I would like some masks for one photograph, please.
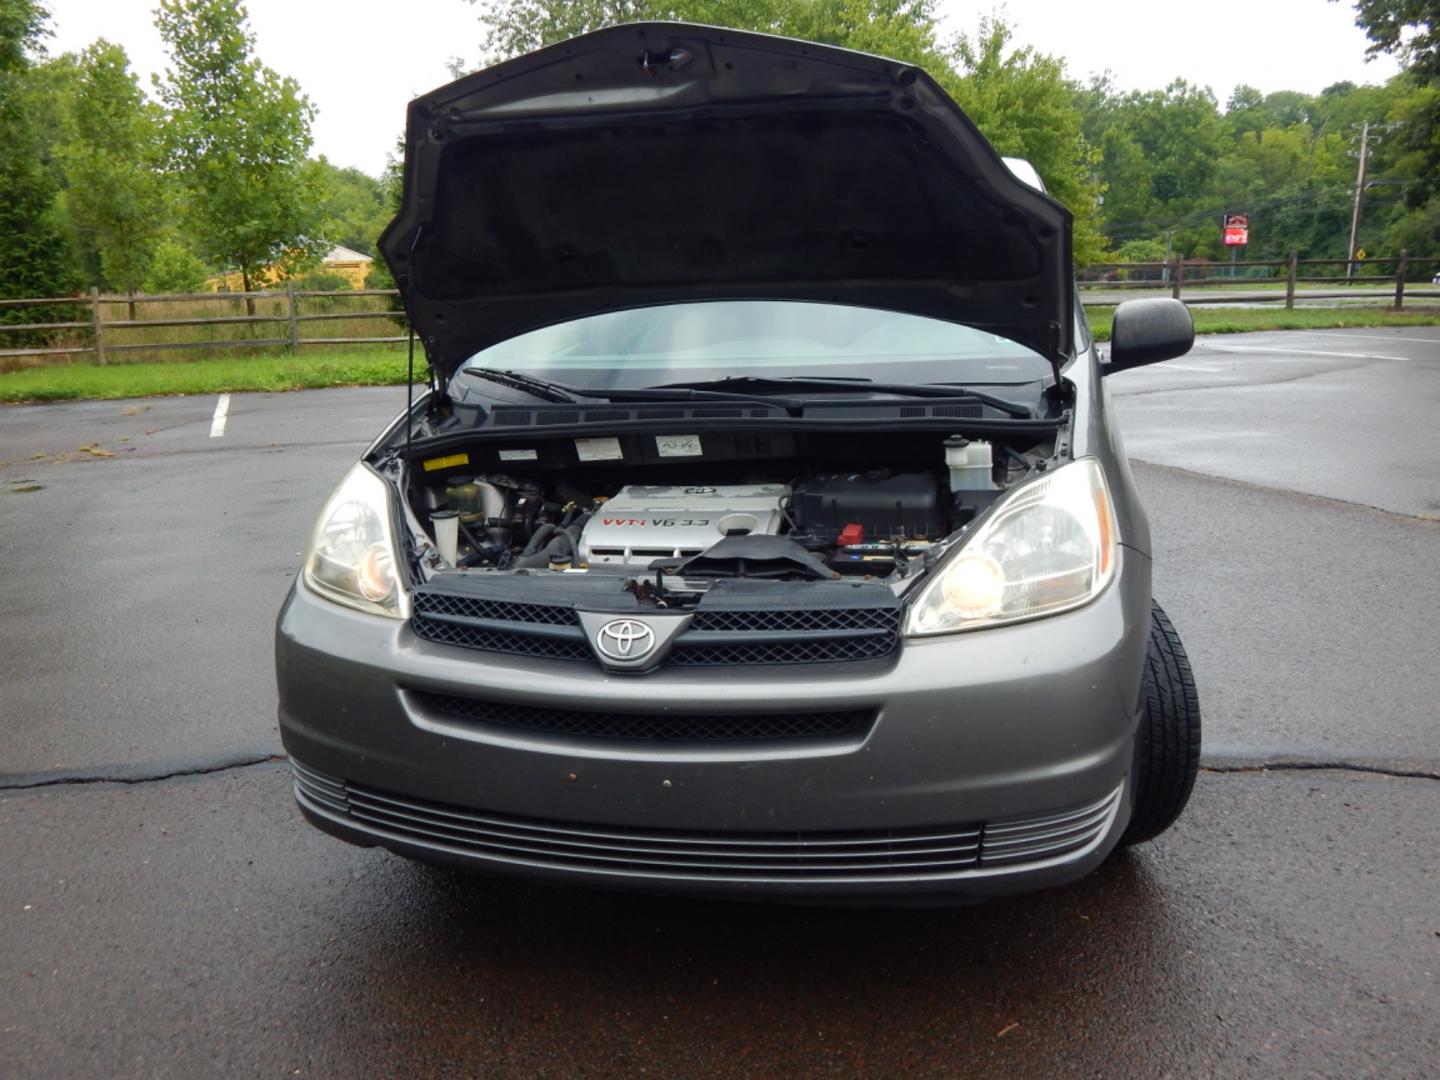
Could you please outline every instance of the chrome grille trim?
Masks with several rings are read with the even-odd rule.
[[[1047,814],[1001,819],[986,825],[982,835],[980,856],[982,864],[1025,862],[1096,845],[1108,831],[1118,812],[1124,790],[1123,786],[1088,805]]]
[[[1084,807],[981,824],[813,833],[707,832],[619,827],[515,817],[411,798],[331,778],[291,759],[295,796],[307,809],[375,838],[484,861],[596,875],[741,883],[852,884],[935,880],[1020,872],[1076,860],[1095,850],[1109,832],[1123,803],[1124,785]]]

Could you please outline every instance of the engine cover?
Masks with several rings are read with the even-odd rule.
[[[627,486],[600,507],[585,525],[580,540],[580,558],[591,565],[646,564],[655,559],[695,555],[707,550],[727,535],[778,535],[783,519],[782,502],[791,492],[785,485],[732,485],[728,486]]]

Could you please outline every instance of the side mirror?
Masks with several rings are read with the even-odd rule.
[[[1194,323],[1188,308],[1180,301],[1167,298],[1125,300],[1116,309],[1112,328],[1109,356],[1101,371],[1105,374],[1175,358],[1188,352],[1194,344]]]

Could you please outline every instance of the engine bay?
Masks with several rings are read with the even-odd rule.
[[[636,581],[669,579],[677,585],[724,578],[791,580],[858,578],[904,581],[955,538],[1005,490],[1055,454],[1050,438],[1019,445],[959,435],[896,432],[765,438],[631,435],[621,438],[554,439],[522,447],[477,447],[467,452],[417,458],[407,471],[407,514],[421,577],[450,572],[614,575]]]

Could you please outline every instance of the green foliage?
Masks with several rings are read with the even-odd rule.
[[[500,0],[484,7],[479,19],[486,32],[482,50],[487,64],[610,25],[640,21],[683,21],[773,33],[875,53],[923,65],[935,55],[935,0],[672,0]]]
[[[0,74],[10,74],[24,71],[29,67],[33,56],[43,51],[43,39],[51,33],[46,25],[46,10],[35,0],[0,0]]]
[[[1355,0],[1356,24],[1364,29],[1371,42],[1370,55],[1384,53],[1397,56],[1405,67],[1408,78],[1419,88],[1440,89],[1440,0]],[[1440,96],[1433,95],[1404,108],[1404,125],[1398,138],[1420,170],[1407,195],[1407,203],[1412,209],[1440,195]]]
[[[168,239],[160,241],[154,249],[150,259],[146,275],[141,286],[142,291],[155,294],[196,292],[202,289],[209,275],[206,265],[192,251],[176,240]]]
[[[0,298],[47,297],[65,295],[79,287],[79,279],[57,201],[60,183],[53,162],[54,131],[47,117],[46,79],[36,60],[46,31],[44,10],[33,0],[0,0]],[[47,314],[41,310],[0,309],[0,321],[33,321]]]
[[[403,195],[403,162],[405,149],[403,136],[397,138],[394,151],[387,155],[386,166],[379,180],[388,220],[399,212]],[[372,264],[365,280],[365,287],[371,289],[392,289],[397,286],[388,266],[382,258],[377,257]],[[398,298],[394,305],[394,310],[400,310]]]
[[[1080,92],[1087,134],[1101,149],[1100,175],[1107,188],[1101,227],[1112,244],[1169,237],[1177,254],[1189,258],[1227,259],[1232,254],[1220,244],[1220,216],[1227,211],[1247,213],[1250,221],[1249,245],[1240,253],[1242,259],[1284,259],[1293,248],[1306,257],[1339,257],[1346,254],[1361,124],[1372,123],[1371,162],[1359,243],[1373,251],[1395,251],[1403,244],[1399,220],[1429,199],[1429,165],[1404,135],[1429,107],[1433,91],[1404,74],[1379,87],[1338,83],[1313,96],[1286,91],[1264,95],[1248,85],[1235,88],[1222,115],[1208,91],[1177,81],[1163,92],[1118,93],[1107,78],[1094,80]]]
[[[376,256],[375,241],[394,212],[388,200],[384,182],[354,168],[333,166],[324,156],[306,163],[307,179],[321,194],[321,235],[331,244],[339,244],[361,253]]]
[[[1162,240],[1130,240],[1118,247],[1113,255],[1114,261],[1122,263],[1164,262],[1167,256],[1166,246]]]
[[[249,285],[259,270],[273,263],[301,265],[323,252],[322,200],[313,171],[305,168],[314,109],[293,79],[279,76],[253,56],[254,40],[244,7],[233,0],[160,0],[155,22],[170,52],[172,66],[154,83],[166,112],[164,138],[167,156],[186,193],[184,209],[189,229],[210,262],[239,268]]]
[[[1383,53],[1397,55],[1405,65],[1425,80],[1440,78],[1440,0],[1355,0],[1356,24],[1364,29],[1372,42],[1368,51],[1372,56]]]
[[[947,71],[940,77],[953,97],[1001,155],[1024,157],[1036,167],[1050,193],[1075,214],[1074,241],[1075,263],[1082,266],[1098,260],[1106,246],[1094,221],[1102,189],[1095,173],[1101,157],[1088,143],[1083,132],[1083,118],[1061,61],[1026,48],[1011,48],[1011,29],[1000,18],[982,18],[976,36],[960,35],[953,49],[959,72]]]
[[[114,291],[133,292],[141,288],[147,276],[154,248],[166,222],[161,211],[161,180],[157,170],[158,134],[153,113],[147,106],[123,48],[100,39],[79,55],[78,80],[69,112],[68,140],[57,152],[67,185],[63,200],[71,227],[79,242],[96,254],[102,285]]]

